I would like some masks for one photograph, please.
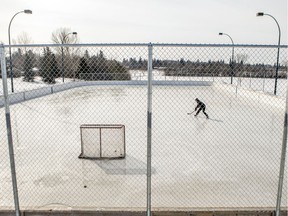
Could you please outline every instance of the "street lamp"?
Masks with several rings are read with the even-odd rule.
[[[64,51],[63,46],[61,47],[62,59],[62,80],[64,83]],[[71,34],[76,35],[77,37],[77,32],[71,32],[63,36],[62,41],[61,39],[62,46],[63,45],[66,39],[66,37],[67,37]]]
[[[279,56],[280,46],[281,32],[280,27],[277,21],[272,15],[262,12],[259,12],[255,15],[258,16],[262,16],[266,15],[271,17],[276,23],[278,27],[279,32],[278,45],[277,58],[276,69],[275,82],[274,91],[274,95],[276,95],[277,91],[277,81],[278,77],[279,61]]]
[[[21,13],[32,14],[32,11],[27,9],[26,10],[18,12],[14,15],[10,21],[8,29],[9,46],[9,54],[10,64],[10,68],[11,84],[11,88],[12,92],[14,92],[13,79],[12,63],[11,50],[11,45],[10,32],[11,24],[15,16]]]
[[[229,37],[231,41],[233,46],[232,47],[232,58],[231,69],[232,67],[231,76],[231,85],[233,83],[233,79],[234,67],[234,42],[230,35],[229,35],[225,33],[220,32],[219,35],[225,35]]]

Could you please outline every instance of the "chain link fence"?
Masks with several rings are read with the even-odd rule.
[[[2,72],[0,91],[0,110],[2,122],[0,133],[0,209],[12,209],[18,197],[20,209],[41,209],[56,206],[74,208],[89,208],[152,209],[227,208],[233,209],[274,208],[279,199],[282,207],[287,210],[287,183],[279,193],[278,185],[284,179],[285,184],[287,178],[279,175],[283,140],[287,82],[287,46],[281,46],[278,71],[276,75],[276,64],[277,46],[253,45],[234,45],[154,44],[69,44],[65,45],[11,45],[11,63],[9,59],[8,45],[3,47],[1,66]],[[11,158],[15,158],[15,173],[11,172]],[[5,101],[5,90],[8,97]]]

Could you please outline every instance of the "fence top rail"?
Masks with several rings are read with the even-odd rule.
[[[148,46],[161,47],[236,47],[257,48],[278,48],[278,45],[274,45],[248,44],[233,44],[235,45],[229,44],[190,44],[170,43],[93,43],[89,44],[25,44],[7,45],[3,45],[4,48],[9,48],[9,47],[13,48],[30,47],[93,47],[91,46],[100,47],[144,47]],[[279,48],[288,48],[288,45],[280,45]]]

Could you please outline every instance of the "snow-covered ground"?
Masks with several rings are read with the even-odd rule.
[[[251,208],[255,207],[274,208],[276,203],[285,103],[285,98],[242,89],[235,93],[235,87],[218,82],[210,86],[153,86],[152,119],[152,206],[161,208]],[[10,107],[11,115],[20,206],[40,209],[46,206],[55,205],[71,208],[76,207],[113,208],[145,208],[146,204],[147,95],[147,86],[99,86],[81,87],[16,104]],[[96,161],[77,159],[81,151],[80,136],[80,124],[124,124],[126,129],[126,158],[122,160],[110,160]],[[1,146],[0,151],[0,207],[13,206],[13,199],[5,124],[1,124],[0,129]],[[210,119],[206,120],[201,112],[197,118],[186,114],[194,110],[196,96],[205,102]],[[283,205],[287,207],[287,185],[284,184]],[[3,107],[0,111],[1,120],[5,116]]]
[[[260,78],[238,77],[233,77],[232,80],[234,86],[238,88],[243,88],[262,92],[272,94],[274,94],[275,82],[274,78]],[[153,80],[157,80],[178,81],[186,81],[184,80],[193,81],[207,81],[219,83],[231,84],[231,77],[211,77],[203,76],[198,77],[176,76],[165,76],[163,71],[159,70],[153,70]],[[287,79],[281,79],[277,78],[277,95],[286,97]],[[148,76],[146,71],[136,70],[130,71],[133,80],[147,80]]]
[[[262,79],[264,78],[253,78],[233,77],[233,85],[238,88],[242,88],[249,89],[266,93],[270,94],[274,94],[275,83],[275,79],[268,78]],[[164,80],[171,81],[207,81],[219,83],[223,83],[230,84],[231,82],[231,77],[194,77],[172,76],[165,76],[163,71],[159,70],[153,70],[153,80],[166,81]],[[41,80],[41,77],[35,77],[34,82],[24,82],[22,77],[18,78],[13,78],[14,93],[27,91],[44,87],[63,84],[62,78],[57,78],[55,84],[48,85]],[[147,80],[148,76],[146,71],[138,70],[131,70],[130,72],[132,80],[136,81],[140,81]],[[277,96],[286,96],[287,79],[277,79]],[[64,83],[79,81],[78,79],[65,78]],[[11,92],[11,80],[9,77],[7,80],[9,95]],[[3,87],[1,79],[0,88],[0,96],[3,95]]]
[[[27,82],[23,81],[23,77],[13,78],[13,81],[14,93],[22,92],[49,86],[58,85],[64,84],[62,78],[59,78],[55,79],[56,83],[54,84],[48,84],[43,82],[41,77],[37,76],[36,75],[33,82]],[[11,88],[11,79],[7,77],[8,94],[10,94],[12,93]],[[1,78],[0,89],[0,95],[3,95],[3,83]],[[65,78],[64,81],[64,83],[71,82],[75,81],[73,80],[75,79]]]

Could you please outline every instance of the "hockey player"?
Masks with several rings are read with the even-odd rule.
[[[196,117],[198,115],[201,110],[202,110],[208,120],[209,118],[209,117],[207,113],[205,112],[206,106],[204,103],[197,98],[194,100],[197,102],[197,106],[195,107],[195,111],[197,111],[195,115]],[[197,110],[198,108],[198,112]]]

